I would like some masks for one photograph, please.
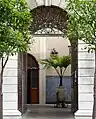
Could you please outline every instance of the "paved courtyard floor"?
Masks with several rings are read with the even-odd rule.
[[[2,119],[74,119],[74,116],[71,112],[70,108],[54,108],[53,106],[39,107],[38,108],[33,106],[34,107],[29,106],[26,113],[21,117],[5,117]]]

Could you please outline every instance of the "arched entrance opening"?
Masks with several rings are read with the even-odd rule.
[[[31,11],[33,18],[32,24],[30,28],[32,32],[32,36],[35,37],[63,37],[63,39],[66,35],[67,29],[67,18],[68,20],[67,12],[60,8],[55,6],[40,6],[36,8]],[[72,112],[75,112],[78,108],[78,70],[77,72],[78,68],[78,63],[77,58],[78,58],[77,54],[78,48],[77,42],[73,40],[71,42],[71,54],[72,58],[71,69],[71,92],[72,90],[71,97],[71,106]],[[26,103],[23,101],[21,102],[24,104],[22,104],[23,106],[22,107],[26,106],[24,105],[30,103],[31,105],[30,99],[28,99],[28,90],[27,91],[27,94],[25,94],[24,96],[23,94],[23,99],[24,101],[25,96],[27,95],[27,100]],[[28,70],[28,67],[25,68]],[[26,74],[29,75],[30,75],[30,73]],[[27,90],[28,88],[28,86],[27,84]],[[25,86],[23,87],[26,87],[26,83]],[[40,57],[43,58],[45,57]],[[30,71],[32,71],[31,69]],[[42,45],[43,47],[43,44]],[[31,67],[31,64],[30,65]],[[29,83],[30,85],[30,82]]]

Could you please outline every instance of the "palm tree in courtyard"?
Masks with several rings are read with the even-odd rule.
[[[41,64],[43,64],[45,69],[46,67],[47,69],[52,67],[57,73],[59,77],[60,81],[59,86],[63,86],[63,82],[62,82],[64,74],[67,68],[71,63],[71,56],[60,56],[59,57],[58,52],[55,52],[57,51],[53,48],[52,52],[50,53],[50,57],[46,59],[41,60]]]

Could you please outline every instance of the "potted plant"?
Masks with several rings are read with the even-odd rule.
[[[59,85],[57,88],[57,99],[58,97],[57,101],[65,102],[64,101],[65,99],[64,94],[65,90],[64,92],[65,89],[63,85],[63,77],[65,72],[67,68],[71,63],[71,56],[60,56],[59,57],[58,52],[55,52],[57,51],[53,48],[50,54],[50,57],[46,59],[41,60],[41,64],[45,65],[44,66],[44,68],[50,68],[50,67],[54,68],[54,69],[57,73],[59,77],[60,80]],[[62,102],[62,107],[64,107],[63,103]]]

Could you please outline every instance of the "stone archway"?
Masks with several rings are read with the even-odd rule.
[[[72,71],[73,75],[72,74],[73,80],[72,85],[74,85],[75,89],[74,87],[73,93],[74,91],[73,100],[74,98],[73,103],[73,112],[77,110],[77,107],[78,109],[78,110],[75,114],[76,119],[77,118],[81,117],[85,119],[85,116],[91,119],[92,117],[93,100],[93,85],[94,69],[94,53],[91,54],[87,53],[87,51],[86,50],[82,51],[82,48],[84,48],[85,44],[84,42],[77,41],[79,42],[74,43],[74,40],[72,44],[73,46],[72,51],[72,55],[75,57],[72,57],[73,65]],[[41,31],[39,31],[41,27],[42,25],[44,29],[45,27],[46,28],[46,23],[44,24],[42,24],[44,22],[40,22],[42,23],[37,25],[41,25],[39,26],[37,26],[38,32],[39,30],[38,34],[36,35],[40,35],[39,33],[43,32]],[[46,29],[45,29],[43,33],[47,33],[45,36],[51,35],[53,35],[49,33],[51,32],[49,32],[50,30],[47,32],[46,31]],[[36,30],[36,24],[34,28],[33,26],[33,30],[32,32],[35,36]],[[47,24],[48,28],[52,28],[52,27],[48,27],[53,25],[52,24],[50,25],[49,23],[50,22],[47,22],[48,24]],[[74,50],[77,54],[78,51],[78,56],[75,54],[74,56]],[[59,35],[62,35],[62,33],[61,31]],[[33,11],[37,9],[36,8],[34,9],[33,10]],[[77,60],[77,62],[73,62],[76,60]],[[77,91],[78,93],[80,95],[77,95]],[[50,8],[51,6],[46,7],[48,8],[48,7]],[[37,7],[37,8],[41,8],[39,7],[41,6]],[[76,105],[77,103],[78,101],[78,105]],[[65,27],[63,28],[66,28],[66,24]],[[60,26],[59,30],[61,28]],[[38,20],[37,23],[39,22]],[[56,25],[58,26],[57,23]],[[91,64],[93,65],[88,65]],[[43,7],[45,7],[44,5]],[[41,20],[42,21],[42,17]],[[64,31],[66,31],[65,29]],[[34,32],[35,30],[35,34]],[[87,62],[86,60],[87,58]],[[78,64],[79,62],[79,66]],[[76,80],[77,79],[79,80]],[[79,109],[78,107],[79,106]]]
[[[52,6],[40,6],[32,10],[31,11],[33,18],[33,20],[30,28],[32,32],[32,35],[36,35],[51,36],[61,35],[62,37],[66,36],[67,30],[67,22],[68,16],[66,11],[56,6],[50,5]],[[72,61],[71,67],[72,81],[72,107],[71,107],[73,112],[77,111],[78,107],[78,59],[77,61],[78,57],[78,42],[74,40],[73,42],[71,39],[71,49],[72,53],[71,51]]]
[[[88,53],[87,50],[84,50],[83,52],[82,48],[84,48],[85,44],[84,42],[79,42],[78,40],[78,73],[77,71],[78,75],[78,106],[79,104],[78,110],[75,114],[75,118],[77,119],[79,118],[86,119],[84,118],[91,119],[92,119],[93,103],[94,102],[93,97],[94,73],[95,62],[95,58],[94,53]],[[22,85],[22,81],[25,81],[23,82],[26,86],[26,81],[22,79],[24,78],[22,77],[18,77],[18,70],[20,71],[17,64],[19,63],[18,60],[19,59],[17,55],[9,58],[8,64],[5,69],[3,79],[4,77],[3,90],[3,95],[4,93],[3,102],[3,114],[6,115],[21,115],[22,107],[25,108],[26,100],[25,98],[25,100],[21,97],[18,96],[19,93],[22,97],[22,93],[26,98],[26,94],[23,93],[27,91],[26,90]],[[38,7],[39,6],[50,6],[51,8],[51,5],[57,6],[63,10],[64,9],[65,1],[63,0],[26,0],[29,4],[31,10]],[[20,105],[20,111],[18,111],[18,101]],[[77,69],[76,66],[74,70]],[[21,69],[23,68],[21,67],[20,67]],[[20,80],[17,79],[20,78]],[[25,56],[26,58],[26,53]],[[74,81],[73,83],[75,84]],[[23,101],[23,106],[22,104]],[[59,35],[61,35],[60,33]],[[74,76],[76,76],[75,74]],[[24,100],[21,100],[22,99]]]
[[[36,8],[31,11],[32,15],[33,15],[33,19],[32,24],[30,28],[32,32],[32,35],[37,35],[41,36],[39,35],[48,36],[54,36],[59,35],[64,37],[66,35],[67,29],[67,18],[68,20],[67,12],[60,8],[55,6],[48,7],[47,5],[47,7],[43,6],[40,6]],[[78,107],[78,102],[77,104],[78,100],[78,79],[76,75],[77,69],[78,69],[77,56],[77,49],[78,51],[76,43],[71,42],[73,43],[71,44],[72,48],[73,53],[72,51],[71,55],[72,53],[72,66],[71,70],[72,74],[72,92],[73,90],[72,95],[72,111],[74,112],[76,111]],[[75,49],[75,53],[74,54],[74,49]]]

